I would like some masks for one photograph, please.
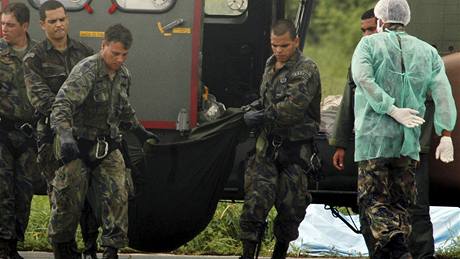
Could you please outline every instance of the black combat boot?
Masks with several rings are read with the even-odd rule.
[[[97,252],[95,251],[84,251],[83,253],[83,257],[81,258],[86,259],[97,259]]]
[[[4,239],[0,239],[0,259],[10,259],[10,255],[9,257],[10,252],[9,241]]]
[[[379,249],[381,250],[376,250],[371,258],[376,259],[388,259],[392,256],[390,256],[390,252],[385,249]]]
[[[85,249],[83,253],[83,259],[97,259],[97,237],[98,233],[96,231],[95,235],[93,235],[89,237],[85,240]]]
[[[13,239],[9,241],[9,245],[10,249],[9,255],[11,259],[25,259],[21,256],[20,256],[17,250],[17,240],[15,239]]]
[[[277,241],[275,244],[274,250],[272,255],[272,259],[285,259],[287,254],[287,251],[289,247],[289,242],[285,242]]]
[[[58,243],[53,243],[53,248],[54,258],[57,259],[81,259],[81,254],[78,252],[77,247],[75,241],[70,241],[72,242]]]
[[[103,252],[103,256],[102,259],[118,259],[118,249],[113,247],[105,247]]]
[[[256,242],[249,241],[245,240],[247,241],[243,241],[243,255],[239,258],[242,259],[254,259],[254,256],[257,244]]]
[[[396,234],[396,235],[392,237],[390,241],[387,245],[389,251],[391,251],[391,258],[394,259],[412,259],[412,257],[409,251],[409,249],[403,234]]]

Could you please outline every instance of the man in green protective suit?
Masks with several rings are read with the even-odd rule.
[[[453,161],[453,148],[450,132],[454,129],[456,118],[456,108],[442,60],[436,50],[430,45],[406,33],[405,26],[410,22],[410,9],[406,0],[379,0],[374,9],[377,20],[377,33],[367,37],[363,37],[355,50],[352,61],[352,70],[353,80],[357,85],[354,98],[355,130],[355,160],[358,164],[358,202],[361,221],[370,225],[370,231],[374,240],[374,258],[413,258],[408,247],[408,240],[412,227],[408,210],[414,203],[416,195],[415,172],[419,164],[421,147],[420,143],[421,129],[420,125],[424,123],[426,97],[430,91],[435,104],[434,121],[435,132],[442,137],[436,151],[436,157],[447,163]]]
[[[422,131],[420,141],[421,148],[420,155],[420,165],[417,169],[415,177],[417,192],[416,203],[409,207],[409,212],[411,216],[412,231],[409,238],[409,248],[414,258],[421,259],[434,258],[434,246],[433,229],[429,212],[429,188],[428,161],[428,155],[433,127],[433,123],[434,103],[430,96],[425,103],[426,109],[424,118],[426,122],[422,126]],[[345,170],[344,165],[345,151],[350,141],[354,136],[353,131],[354,124],[353,99],[356,86],[352,79],[350,68],[340,108],[336,118],[332,135],[329,139],[330,146],[337,147],[333,157],[333,165],[340,171]],[[364,37],[376,33],[377,20],[374,14],[374,10],[370,9],[363,14],[361,18],[361,28]],[[374,241],[368,225],[365,221],[361,223],[361,232],[366,237],[367,245],[369,252],[369,256],[373,259],[373,253]]]

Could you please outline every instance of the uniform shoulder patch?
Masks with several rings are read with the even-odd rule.
[[[290,76],[290,79],[296,79],[305,80],[309,80],[311,76],[311,72],[303,70],[299,70],[292,72]]]
[[[304,71],[296,71],[292,73],[291,76],[291,77],[295,78],[293,77],[307,77],[308,75],[308,73]]]
[[[34,58],[35,57],[35,53],[30,51],[28,52],[27,52],[23,59],[24,61],[28,59],[29,58]]]

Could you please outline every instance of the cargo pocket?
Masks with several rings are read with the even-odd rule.
[[[55,171],[58,169],[58,165],[54,155],[53,149],[51,144],[45,143],[46,144],[42,144],[38,147],[37,160],[38,168],[47,181],[47,183],[49,183],[53,180],[55,175]]]
[[[79,208],[83,205],[83,202],[86,196],[87,189],[86,176],[86,168],[81,160],[75,160],[61,167],[57,170],[54,178],[51,183],[52,187],[52,194],[53,204],[62,208],[66,207]]]

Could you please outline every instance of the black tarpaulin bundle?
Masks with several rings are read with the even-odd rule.
[[[241,130],[245,128],[241,112],[231,112],[218,120],[200,127],[193,131],[188,139],[182,142],[153,145],[144,144],[144,161],[138,165],[137,171],[133,177],[135,188],[135,197],[129,201],[129,233],[130,247],[144,251],[161,252],[174,250],[192,239],[204,229],[212,218],[225,183],[230,173],[234,160],[235,150]]]

